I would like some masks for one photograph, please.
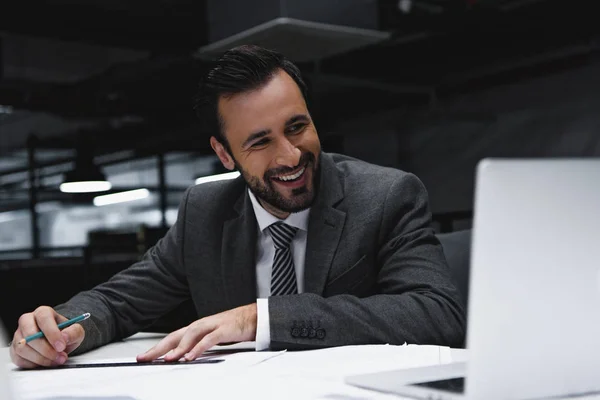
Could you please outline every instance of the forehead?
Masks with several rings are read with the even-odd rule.
[[[246,136],[258,131],[275,129],[280,127],[291,117],[298,114],[308,114],[306,104],[299,87],[293,79],[284,71],[280,69],[266,84],[255,90],[235,95],[227,98],[221,97],[218,104],[220,115],[223,121],[225,135],[229,141],[241,140]]]

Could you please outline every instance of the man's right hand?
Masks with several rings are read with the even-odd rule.
[[[86,333],[80,324],[74,324],[61,331],[56,324],[66,321],[67,318],[59,314],[49,306],[41,306],[31,313],[23,314],[19,319],[18,327],[14,334],[10,350],[10,355],[13,363],[22,368],[33,368],[41,366],[49,367],[64,364],[68,357],[69,353],[76,349],[82,342]],[[19,344],[20,340],[37,332],[42,331],[45,337],[33,340],[28,343]]]

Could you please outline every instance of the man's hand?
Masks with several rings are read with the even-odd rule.
[[[137,356],[137,361],[144,362],[156,359],[164,355],[165,361],[175,361],[183,357],[188,361],[195,359],[211,347],[219,343],[251,341],[255,340],[257,325],[257,307],[255,303],[227,311],[198,320],[187,326],[169,334],[155,346],[146,352]]]
[[[68,354],[77,348],[82,342],[86,333],[80,324],[74,324],[61,331],[57,328],[58,323],[66,321],[67,318],[59,314],[49,306],[41,306],[31,313],[23,314],[19,319],[18,327],[14,334],[12,343],[9,350],[12,362],[22,368],[33,368],[41,366],[54,366],[63,364],[68,359]],[[36,333],[41,330],[46,337],[33,340],[28,343],[19,344],[19,340]]]

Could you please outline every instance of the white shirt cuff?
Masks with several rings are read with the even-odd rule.
[[[255,343],[256,347],[256,351],[268,350],[270,345],[270,326],[268,302],[268,298],[258,298],[257,301],[257,326]]]

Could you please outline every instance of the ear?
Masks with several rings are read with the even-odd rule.
[[[225,148],[222,143],[217,140],[214,136],[211,136],[210,141],[211,146],[225,168],[229,170],[233,170],[235,168],[235,164],[233,159],[229,153]]]

